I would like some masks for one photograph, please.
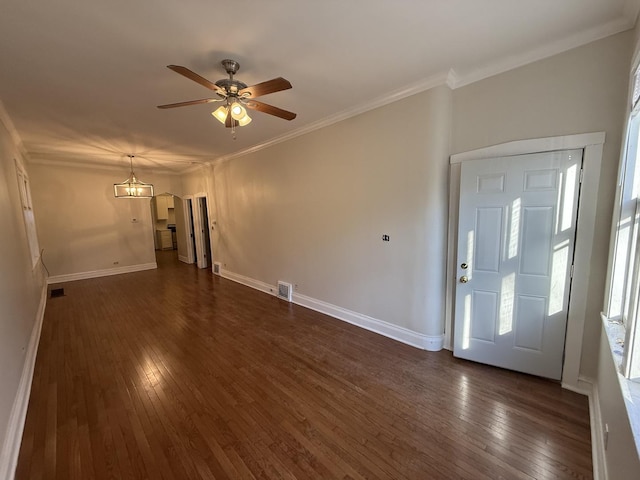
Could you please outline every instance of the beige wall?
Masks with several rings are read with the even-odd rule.
[[[278,278],[298,285],[298,292],[421,333],[433,334],[442,323],[443,271],[436,258],[446,256],[447,248],[441,228],[442,215],[446,215],[446,171],[431,150],[448,144],[448,131],[441,128],[453,120],[450,154],[520,139],[599,131],[607,133],[599,192],[594,251],[598,252],[589,285],[589,318],[585,327],[583,374],[595,376],[599,335],[598,314],[602,308],[612,204],[621,138],[632,36],[628,31],[453,91],[452,111],[432,105],[446,88],[438,88],[295,139],[215,166],[213,173],[192,174],[182,182],[186,194],[209,188],[211,215],[218,222],[213,255],[227,270],[274,285]],[[379,241],[384,232],[392,237],[388,244]]]
[[[113,184],[122,180],[129,173],[124,170],[87,168],[76,166],[33,164],[31,168],[31,178],[35,210],[38,214],[37,223],[41,245],[44,250],[43,258],[52,276],[82,273],[151,263],[155,262],[154,241],[154,232],[149,199],[116,199],[113,194]],[[155,174],[138,170],[137,175],[146,182],[153,183],[156,193],[181,193],[180,179],[176,176]]]
[[[457,153],[514,140],[600,131],[607,132],[598,195],[598,204],[589,290],[582,356],[581,372],[590,377],[595,377],[600,329],[599,313],[603,310],[603,304],[612,210],[627,95],[629,65],[632,48],[632,32],[625,32],[467,86],[454,91],[453,112],[454,121],[452,151]]]
[[[211,218],[217,221],[213,256],[226,270],[273,285],[280,279],[297,285],[299,293],[427,335],[443,334],[444,268],[446,242],[447,186],[451,92],[446,86],[419,95],[361,115],[279,145],[215,166],[213,173],[208,175]],[[191,194],[208,186],[192,176],[183,180],[184,191]],[[390,242],[382,242],[382,234],[390,234]]]
[[[6,438],[8,424],[18,389],[26,358],[26,351],[36,318],[45,283],[45,279],[40,264],[33,268],[22,213],[14,160],[20,156],[5,128],[0,122],[0,223],[2,230],[0,237],[0,417],[0,452],[4,453],[10,439]],[[0,458],[0,472],[4,466],[5,458]]]

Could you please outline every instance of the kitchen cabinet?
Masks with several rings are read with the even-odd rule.
[[[167,220],[169,215],[168,214],[168,197],[162,195],[154,197],[156,205],[156,220]]]
[[[159,195],[154,198],[155,204],[156,220],[169,220],[173,216],[174,208],[174,197],[171,195]]]
[[[167,229],[156,229],[157,243],[158,249],[163,250],[169,250],[173,249],[173,245],[172,232]]]

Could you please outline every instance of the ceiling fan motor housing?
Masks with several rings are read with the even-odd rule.
[[[221,63],[229,75],[235,75],[239,69],[240,67],[239,63],[237,61],[229,59],[225,59],[221,61]]]
[[[243,89],[248,86],[244,83],[236,80],[230,79],[222,79],[215,82],[215,85],[225,90],[228,94],[232,95],[237,94],[238,91]]]

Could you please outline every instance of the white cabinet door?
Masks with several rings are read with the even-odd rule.
[[[156,205],[156,216],[157,220],[168,220],[168,214],[167,197],[165,196],[161,195],[155,197]]]
[[[582,149],[463,162],[461,172],[455,318],[454,354],[458,357],[554,379],[561,379],[576,224]]]
[[[156,230],[158,248],[162,250],[173,249],[172,232],[169,230]]]

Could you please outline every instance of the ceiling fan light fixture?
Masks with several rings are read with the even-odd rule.
[[[228,112],[228,110],[227,106],[221,106],[213,112],[211,114],[218,120],[223,124],[225,124]]]
[[[239,120],[244,117],[247,116],[246,110],[240,103],[236,102],[234,102],[233,104],[232,102],[230,109],[231,115],[234,120]]]
[[[251,117],[247,116],[249,115],[245,113],[245,114],[242,118],[238,119],[237,119],[239,126],[245,126],[249,124],[252,120]]]
[[[153,185],[138,180],[133,170],[132,163],[133,155],[127,155],[130,160],[130,173],[128,178],[120,184],[114,184],[114,196],[117,198],[150,198],[154,196]]]
[[[230,59],[226,59],[221,62],[230,78],[218,80],[214,83],[185,67],[177,65],[167,65],[169,69],[215,92],[219,98],[208,98],[175,103],[157,106],[161,109],[165,109],[223,101],[224,104],[211,113],[219,121],[231,130],[234,140],[237,126],[246,126],[253,120],[247,113],[247,108],[288,120],[296,119],[296,114],[253,99],[258,97],[292,88],[291,83],[286,79],[279,77],[250,86],[233,78],[239,68],[238,62]]]

